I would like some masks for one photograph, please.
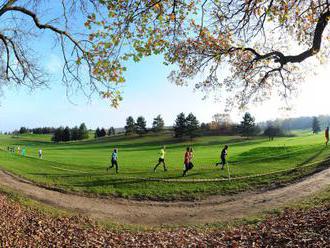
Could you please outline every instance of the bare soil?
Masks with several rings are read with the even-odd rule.
[[[129,200],[117,198],[109,199],[92,198],[73,194],[60,192],[43,188],[0,170],[0,185],[6,186],[30,198],[57,207],[66,208],[99,220],[108,220],[122,224],[129,224],[149,226],[180,225],[208,224],[217,222],[226,221],[250,216],[261,213],[264,211],[283,206],[289,202],[302,199],[315,193],[330,185],[330,168],[329,168],[305,178],[301,181],[279,188],[262,192],[247,192],[226,196],[216,195],[200,201],[189,202],[185,201],[166,202]]]

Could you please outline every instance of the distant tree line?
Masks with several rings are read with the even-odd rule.
[[[202,135],[239,135],[243,137],[249,138],[249,137],[258,135],[262,132],[260,128],[255,122],[255,118],[248,112],[243,115],[241,123],[235,123],[231,120],[230,115],[226,113],[222,114],[220,113],[213,115],[212,119],[214,119],[209,123],[201,123],[200,128]]]
[[[249,113],[245,113],[242,122],[239,124],[235,124],[231,122],[229,115],[225,114],[218,114],[213,117],[213,121],[210,123],[202,123],[201,125],[196,116],[192,113],[189,113],[186,117],[185,113],[178,114],[173,127],[174,136],[177,138],[192,138],[203,135],[219,135],[223,134],[228,135],[240,135],[246,137],[257,135],[261,133],[260,127],[256,124],[253,116]],[[126,121],[125,130],[125,134],[128,135],[136,134],[143,135],[151,131],[156,133],[164,130],[164,119],[159,115],[153,119],[152,127],[149,130],[147,127],[147,122],[143,116],[139,116],[136,120],[131,116],[127,117]],[[96,132],[96,137],[100,137],[105,136],[105,130],[97,129]]]
[[[311,129],[313,133],[317,133],[330,124],[330,116],[304,117],[285,119],[278,119],[274,121],[263,122],[256,124],[255,118],[248,112],[243,115],[241,122],[237,124],[232,122],[228,114],[215,114],[209,123],[200,123],[194,114],[190,113],[186,116],[185,113],[178,114],[172,129],[176,138],[183,138],[187,137],[192,138],[199,136],[212,135],[239,135],[248,138],[252,136],[261,135],[267,136],[271,141],[276,137],[289,135],[289,130],[298,129]],[[46,134],[53,133],[52,140],[56,142],[63,141],[80,140],[88,138],[88,130],[83,122],[78,129],[77,125],[75,128],[64,127],[55,128],[51,127],[42,127],[30,129],[22,126],[20,129],[13,132],[15,134],[33,133],[34,134]],[[153,120],[151,128],[147,128],[147,122],[143,116],[139,116],[136,120],[131,116],[127,117],[124,129],[126,135],[137,134],[141,136],[150,132],[158,133],[164,131],[164,121],[161,115],[157,115]],[[113,126],[108,129],[98,127],[95,132],[95,138],[107,136],[111,136],[117,134]]]
[[[259,135],[261,131],[260,127],[255,123],[255,118],[249,113],[245,113],[242,120],[240,124],[236,124],[232,123],[228,114],[217,114],[213,116],[213,121],[209,123],[203,123],[200,125],[196,117],[191,113],[186,116],[184,113],[180,113],[177,117],[174,124],[173,128],[175,137],[180,138],[184,137],[188,137],[192,138],[203,135],[239,135],[247,138],[252,136]]]
[[[116,133],[115,129],[114,127],[110,127],[107,131],[105,128],[100,128],[98,127],[95,132],[95,138],[103,137],[108,135],[109,136],[115,135]]]
[[[200,134],[203,136],[208,136],[227,135],[234,135],[238,133],[238,124],[232,123],[231,123],[227,125],[223,125],[213,121],[212,121],[208,123],[202,122],[200,125]]]
[[[79,128],[76,126],[72,128],[66,127],[65,128],[61,127],[55,129],[52,139],[52,141],[57,142],[65,142],[70,141],[87,139],[89,137],[89,133],[85,123],[82,123],[79,127]]]
[[[238,124],[233,123],[230,118],[229,114],[222,114],[218,113],[218,114],[213,115],[212,120],[210,123],[201,123],[200,127],[202,135],[233,135],[238,134]]]
[[[200,135],[200,127],[199,122],[196,117],[191,113],[187,115],[187,118],[184,113],[180,113],[177,117],[174,124],[173,128],[175,136],[176,137],[178,138],[187,137],[193,138]]]
[[[49,134],[54,133],[56,128],[52,127],[44,127],[32,128],[32,129],[25,127],[20,127],[20,129],[18,130],[13,131],[13,134],[24,134],[28,133],[37,134]]]
[[[130,116],[126,119],[125,132],[126,135],[138,134],[140,136],[149,132],[150,131],[156,133],[160,132],[164,130],[164,121],[161,115],[157,115],[153,120],[153,121],[151,129],[147,129],[147,123],[144,117],[143,116],[139,116],[135,122],[134,117]]]
[[[32,133],[35,134],[50,134],[55,132],[55,128],[53,127],[42,127],[40,128],[35,128],[31,129]]]
[[[330,122],[330,116],[328,115],[318,115],[320,116],[308,117],[300,117],[294,118],[280,119],[272,120],[274,121],[260,122],[259,124],[262,128],[266,128],[269,124],[270,123],[274,126],[278,127],[283,130],[286,131],[304,129],[304,130],[311,129],[314,133],[314,129],[313,127],[315,123],[315,120],[317,120],[319,127],[318,129],[322,130],[329,126]]]
[[[308,129],[312,128],[313,133],[317,133],[330,123],[330,116],[308,117],[302,117],[263,122],[257,124],[254,117],[248,112],[244,114],[240,123],[233,123],[228,114],[215,114],[212,121],[208,123],[200,123],[194,114],[191,113],[186,116],[184,112],[178,115],[172,128],[175,137],[180,138],[188,137],[193,138],[198,136],[213,135],[239,135],[248,138],[252,136],[261,135],[267,136],[271,141],[276,137],[289,136],[289,130],[296,129]],[[141,136],[149,132],[162,132],[164,129],[164,121],[160,114],[153,119],[152,128],[147,128],[147,122],[143,116],[139,116],[136,120],[131,116],[126,118],[125,133],[127,135],[137,134]],[[110,128],[107,132],[104,128],[98,128],[95,133],[95,137],[102,137],[108,135],[112,135]]]
[[[125,134],[128,135],[137,134],[141,136],[149,132],[158,133],[163,131],[165,126],[164,121],[160,114],[153,119],[152,126],[149,130],[147,127],[147,122],[143,116],[139,116],[136,120],[131,116],[127,117],[126,121],[125,130]],[[173,128],[176,137],[182,137],[187,136],[192,138],[198,135],[199,127],[200,129],[199,123],[196,117],[191,113],[186,117],[184,113],[178,115]]]

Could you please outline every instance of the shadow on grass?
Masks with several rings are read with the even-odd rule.
[[[296,147],[284,147],[280,146],[282,147],[260,147],[253,149],[250,150],[239,155],[238,154],[237,160],[231,161],[229,162],[232,164],[242,164],[260,162],[264,163],[270,161],[268,162],[273,162],[275,158],[276,161],[284,160],[291,157],[296,157],[302,154],[304,154],[308,151],[315,149],[315,147],[308,146],[307,148],[300,149],[296,149]],[[305,161],[299,164],[298,165],[298,166],[303,165],[308,163],[320,155],[324,150],[324,148],[319,149],[314,155],[310,157]],[[281,154],[280,155],[275,155],[268,152],[266,152],[270,150],[275,150],[275,154]],[[282,154],[279,153],[281,153],[282,148],[286,150],[286,153]],[[252,158],[251,154],[255,156]],[[265,152],[261,151],[265,150]]]
[[[301,163],[300,163],[296,166],[301,166],[305,165],[309,163],[318,157],[319,157],[320,154],[324,151],[325,151],[326,147],[323,147],[323,148],[307,159]]]
[[[234,146],[238,145],[243,146],[254,145],[259,144],[265,141],[265,139],[256,140],[252,141],[250,140],[245,142],[238,138],[228,139],[230,140],[224,140],[204,142],[199,143],[194,140],[192,144],[190,141],[171,138],[164,140],[158,140],[146,141],[142,143],[114,144],[116,143],[99,143],[100,146],[90,145],[92,146],[82,146],[81,147],[82,143],[69,145],[69,144],[61,146],[56,148],[56,150],[66,150],[70,149],[79,150],[105,149],[111,150],[115,147],[119,149],[119,150],[124,149],[129,149],[129,151],[150,151],[154,150],[155,151],[159,150],[161,146],[166,145],[168,150],[173,149],[182,148],[182,152],[184,152],[186,146],[200,147],[204,147],[213,146],[219,145],[220,150],[224,144],[226,144]]]
[[[58,174],[42,173],[26,173],[29,175],[36,176],[40,176],[50,178],[70,178],[70,177],[74,178],[83,177],[83,178],[88,177],[94,177],[101,176],[101,174]]]

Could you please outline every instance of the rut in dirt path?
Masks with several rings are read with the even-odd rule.
[[[235,219],[244,217],[262,212],[264,210],[279,207],[291,200],[298,200],[317,192],[323,188],[330,186],[330,167],[318,173],[312,175],[299,182],[280,188],[259,193],[257,192],[240,193],[232,196],[213,196],[201,201],[191,202],[185,202],[183,201],[171,202],[138,201],[122,199],[106,199],[92,198],[54,191],[39,187],[28,182],[21,180],[0,170],[0,184],[20,192],[24,195],[35,200],[54,206],[74,210],[96,219],[108,219],[114,222],[122,224],[133,224],[149,226],[172,225],[181,225],[204,224]]]

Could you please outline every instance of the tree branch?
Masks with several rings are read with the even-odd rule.
[[[11,11],[16,11],[24,14],[30,16],[33,20],[36,26],[40,29],[48,29],[58,34],[63,35],[69,39],[85,56],[86,52],[81,46],[78,41],[73,38],[69,33],[65,31],[48,24],[41,24],[36,14],[33,12],[23,7],[17,6],[9,6],[5,8],[0,12],[0,16],[5,13]]]
[[[293,63],[299,63],[312,56],[316,54],[320,51],[322,40],[322,35],[328,23],[328,21],[330,17],[330,11],[327,12],[321,15],[317,23],[314,33],[313,43],[311,48],[297,55],[293,56],[285,56],[283,60],[277,61],[282,64]]]
[[[328,23],[330,16],[330,11],[321,15],[317,23],[314,33],[313,42],[312,47],[301,53],[296,55],[285,55],[279,51],[274,51],[264,54],[258,53],[255,49],[251,48],[239,48],[233,47],[228,50],[228,52],[239,50],[248,51],[252,53],[255,57],[254,60],[259,61],[265,59],[274,59],[274,62],[280,63],[282,67],[286,64],[291,63],[299,63],[312,56],[316,54],[320,51],[322,40],[322,35]]]
[[[6,78],[8,78],[8,74],[10,65],[9,62],[10,64],[10,53],[7,40],[7,37],[1,34],[0,33],[0,38],[2,41],[5,47],[6,51],[6,70],[5,68],[6,74]]]

